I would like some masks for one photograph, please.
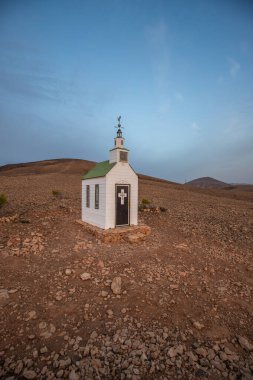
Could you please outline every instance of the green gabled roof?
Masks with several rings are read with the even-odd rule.
[[[103,177],[114,167],[115,163],[109,163],[109,161],[105,161],[98,163],[98,164],[84,175],[82,179],[88,179],[100,177]]]

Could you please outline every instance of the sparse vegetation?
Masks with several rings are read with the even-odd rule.
[[[41,165],[31,167],[26,175],[18,175],[23,169],[16,169],[15,175],[0,175],[1,193],[6,193],[9,203],[0,210],[0,309],[1,313],[0,324],[0,378],[57,378],[102,378],[125,379],[129,377],[161,379],[177,378],[240,379],[252,377],[252,281],[253,265],[252,261],[253,241],[252,229],[253,185],[239,186],[234,191],[190,189],[186,186],[145,179],[140,180],[139,206],[143,208],[139,213],[140,224],[151,227],[151,235],[145,237],[133,227],[129,241],[101,241],[98,236],[92,235],[81,221],[80,176],[61,170],[51,176],[52,168],[40,175],[31,175],[41,169]],[[113,290],[116,276],[122,279],[120,298]],[[20,320],[24,328],[24,333],[20,339]],[[102,231],[103,236],[113,235],[113,231]],[[142,198],[147,198],[151,204],[143,204]],[[57,198],[63,192],[63,200]],[[46,313],[44,305],[49,305]],[[40,362],[43,357],[43,370]]]
[[[52,190],[52,195],[56,198],[62,199],[63,197],[63,193],[61,191],[57,190]]]
[[[25,224],[29,224],[30,222],[28,219],[22,218],[19,220],[20,223]]]
[[[0,208],[4,206],[8,201],[7,196],[6,195],[2,193],[1,195],[0,193]]]
[[[143,198],[141,202],[142,205],[150,205],[151,203],[151,201],[147,200],[149,199]]]
[[[161,212],[165,212],[168,210],[165,208],[160,206],[156,206],[149,200],[145,198],[143,198],[140,203],[138,209],[140,211],[146,211]]]

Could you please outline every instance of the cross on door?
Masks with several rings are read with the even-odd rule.
[[[124,205],[124,198],[127,197],[127,193],[124,192],[124,188],[123,190],[122,188],[120,193],[118,193],[118,197],[121,198],[121,205]]]

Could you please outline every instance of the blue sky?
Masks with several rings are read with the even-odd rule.
[[[126,145],[131,150],[131,165],[139,172],[180,182],[203,176],[210,176],[229,182],[242,182],[253,183],[253,2],[244,0],[198,0],[186,1],[152,0],[40,0],[0,0],[0,165],[8,163],[32,161],[54,158],[79,158],[98,161],[108,159],[108,150],[112,147],[117,115],[121,115]]]

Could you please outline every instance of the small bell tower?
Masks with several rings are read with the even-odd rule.
[[[121,120],[121,116],[117,117],[118,125],[114,128],[117,128],[116,138],[115,136],[114,140],[114,148],[110,150],[109,157],[109,161],[110,163],[123,162],[128,162],[128,149],[124,148],[124,140],[125,140],[122,135],[122,131]]]
[[[117,128],[117,134],[115,138],[114,139],[114,144],[115,148],[123,148],[124,146],[124,139],[122,135],[122,130],[120,129],[124,127],[121,126],[120,119],[121,121],[121,117],[120,115],[117,119],[118,121],[118,125],[114,128]]]

